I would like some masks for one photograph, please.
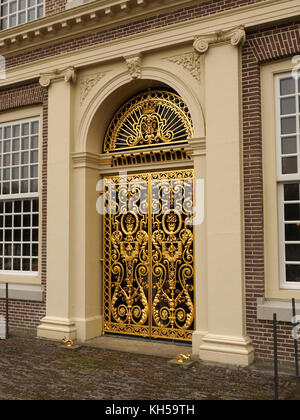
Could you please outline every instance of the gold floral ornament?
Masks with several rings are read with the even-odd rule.
[[[193,136],[193,127],[189,111],[185,103],[181,97],[171,92],[158,90],[154,90],[141,93],[133,98],[122,106],[116,114],[108,128],[104,143],[104,152],[111,152],[136,148],[156,146],[160,144],[183,143]]]
[[[106,204],[109,208],[116,208],[116,212],[105,215],[103,222],[104,265],[103,306],[103,332],[185,341],[190,341],[195,330],[194,255],[194,227],[187,222],[193,214],[194,205],[193,198],[194,175],[192,168],[183,170],[128,174],[125,181],[120,175],[105,178]],[[135,192],[135,211],[127,209],[132,196],[128,188]],[[119,205],[110,204],[113,200]]]

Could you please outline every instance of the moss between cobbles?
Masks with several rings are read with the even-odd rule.
[[[0,343],[0,399],[67,400],[81,399],[168,400],[239,400],[243,399],[252,400],[273,400],[273,380],[272,375],[267,375],[263,372],[241,369],[230,369],[217,366],[207,366],[196,361],[188,370],[169,364],[167,359],[156,357],[111,351],[83,346],[77,350],[62,349],[60,344],[47,341],[13,338]],[[296,383],[292,378],[280,377],[280,398],[284,399],[289,395],[295,394]]]

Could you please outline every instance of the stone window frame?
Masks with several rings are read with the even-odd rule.
[[[0,271],[0,283],[21,284],[41,285],[42,281],[42,207],[41,191],[42,177],[42,166],[41,162],[42,156],[42,131],[43,111],[41,106],[31,106],[29,107],[15,109],[1,113],[0,114],[0,125],[17,121],[30,120],[39,120],[39,156],[38,195],[39,202],[38,215],[38,271]],[[31,198],[36,198],[38,194],[34,193]],[[26,194],[25,199],[29,199],[29,194]]]
[[[277,299],[288,300],[292,298],[300,299],[300,283],[286,283],[284,274],[285,266],[283,259],[284,244],[282,231],[283,221],[283,185],[294,181],[299,182],[299,176],[283,176],[279,168],[281,164],[280,159],[281,157],[278,152],[281,141],[281,137],[279,133],[280,122],[278,120],[278,109],[279,105],[278,96],[278,80],[288,75],[292,76],[294,65],[291,56],[290,58],[278,61],[262,64],[261,69],[262,118],[262,138],[263,160],[264,219],[265,264],[265,299]]]
[[[2,175],[0,195],[0,241],[0,274],[14,273],[27,275],[31,273],[38,274],[38,234],[39,224],[38,220],[39,212],[39,162],[40,140],[40,118],[33,118],[7,122],[0,124],[0,166]],[[14,237],[18,232],[19,238]]]
[[[287,258],[287,247],[296,246],[300,247],[300,240],[287,241],[285,229],[287,225],[293,225],[300,226],[300,216],[294,220],[295,223],[291,224],[291,219],[286,212],[287,207],[296,206],[300,207],[300,102],[300,79],[296,80],[291,72],[278,74],[274,76],[275,85],[276,119],[277,167],[278,195],[279,231],[280,282],[282,289],[300,289],[300,281],[292,281],[288,280],[287,267],[291,269],[294,267],[300,269],[300,254],[297,261]],[[292,185],[298,185],[298,198],[291,201],[291,196],[287,198],[288,187]],[[290,152],[284,151],[283,140],[294,140],[296,148],[292,150],[289,144]],[[284,110],[284,101],[292,101],[289,105],[291,109],[293,98],[295,103],[295,110],[288,113],[288,109]],[[282,88],[285,80],[294,90],[284,92]],[[287,171],[287,166],[285,163],[290,160],[294,161],[294,167]],[[294,120],[295,127],[289,127],[283,121]]]

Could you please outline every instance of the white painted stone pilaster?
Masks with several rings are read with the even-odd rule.
[[[75,71],[71,67],[62,71],[41,75],[40,82],[42,86],[49,87],[48,118],[48,164],[47,187],[47,282],[46,315],[41,321],[37,331],[38,337],[54,339],[60,339],[66,336],[72,339],[76,338],[76,332],[75,325],[71,318],[70,290],[71,286],[70,269],[70,167],[71,131],[72,117],[71,113],[72,93],[72,84],[75,80]]]
[[[208,318],[208,332],[203,338],[200,347],[200,359],[207,361],[241,365],[249,365],[253,360],[254,354],[250,339],[246,336],[244,296],[243,216],[242,171],[242,152],[241,115],[242,109],[240,93],[241,82],[240,75],[240,45],[245,38],[245,33],[239,28],[235,31],[229,31],[206,37],[204,44],[198,37],[195,45],[200,53],[205,53],[205,87],[206,137],[207,150],[206,165],[207,188],[206,207],[207,247]]]

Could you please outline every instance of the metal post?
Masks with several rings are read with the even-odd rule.
[[[9,326],[8,328],[9,322],[8,305],[8,283],[6,283],[6,339],[8,339],[9,333]]]
[[[298,342],[296,337],[294,337],[295,358],[296,372],[296,377],[299,381],[299,365],[298,346]],[[297,325],[296,318],[296,307],[295,298],[292,299],[293,315],[293,324],[296,328]]]
[[[279,396],[278,390],[279,386],[278,379],[278,354],[277,335],[277,315],[278,314],[274,313],[273,317],[273,321],[274,341],[274,399],[277,400],[278,400],[278,394]]]

